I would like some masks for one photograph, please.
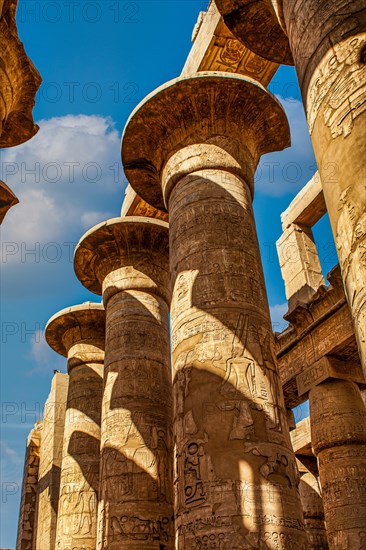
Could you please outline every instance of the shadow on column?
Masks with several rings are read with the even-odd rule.
[[[301,542],[277,525],[285,525],[282,498],[284,490],[297,494],[298,473],[288,458],[292,452],[283,409],[270,349],[271,336],[268,331],[264,336],[254,333],[255,339],[248,338],[249,322],[248,317],[240,313],[234,328],[229,319],[216,313],[216,320],[220,321],[220,330],[226,326],[232,335],[231,355],[226,358],[219,357],[213,342],[218,331],[213,331],[212,357],[206,357],[200,347],[210,348],[209,344],[195,340],[195,345],[186,355],[184,368],[178,371],[176,378],[175,418],[176,430],[183,429],[183,422],[190,433],[189,449],[195,451],[192,455],[179,458],[175,484],[179,486],[180,469],[184,467],[193,482],[177,491],[177,499],[184,505],[203,505],[202,521],[210,520],[218,539],[208,539],[207,546],[204,537],[196,537],[195,548],[213,548],[215,543],[223,544],[220,522],[228,509],[234,510],[230,541],[233,545],[246,543],[246,548],[272,549],[276,543],[281,548],[301,550]],[[112,475],[114,482],[107,485],[104,495],[105,506],[109,498],[130,504],[133,511],[133,502],[165,500],[167,492],[160,480],[165,477],[169,484],[172,474],[167,472],[169,443],[169,436],[163,432],[154,432],[153,419],[144,410],[144,401],[151,407],[143,389],[156,385],[156,392],[160,391],[158,381],[151,379],[149,362],[141,358],[133,363],[125,359],[123,375],[118,361],[108,372],[117,372],[111,396],[110,409],[116,412],[115,422],[125,423],[124,411],[130,411],[131,421],[124,443],[130,439],[135,442],[135,451],[132,459],[105,444],[103,451],[105,472],[101,472],[101,480]],[[110,526],[115,544],[139,542],[151,548],[168,548],[172,529],[172,518],[164,518],[160,521],[143,519],[133,513],[119,517],[112,516]],[[205,470],[205,478],[216,486],[216,503],[212,510],[205,505],[207,493],[198,472]],[[270,442],[267,451],[263,441],[269,442],[269,432],[276,432],[278,442],[288,449],[288,453],[273,455]],[[231,503],[221,498],[228,483],[236,487],[231,491],[234,499]],[[245,521],[249,511],[257,523],[253,535]],[[245,372],[246,388],[239,386],[237,369]],[[268,511],[262,499],[270,500],[274,518],[265,517]],[[262,393],[265,398],[262,407],[250,396]],[[201,279],[199,273],[193,288],[193,304],[195,300],[195,288]],[[142,330],[139,351],[143,353],[144,334]],[[224,406],[214,411],[212,406],[219,401]],[[262,371],[259,376],[253,364],[253,359]],[[304,528],[293,520],[293,530]],[[287,510],[297,502],[294,496],[294,501],[286,503]],[[263,377],[269,379],[265,389],[261,383]],[[240,355],[237,349],[242,345],[246,352]],[[201,463],[198,470],[193,464],[196,460]],[[201,313],[205,315],[204,304],[200,303]],[[139,406],[136,405],[135,395],[139,393]],[[210,338],[210,333],[206,331],[205,338]],[[196,491],[202,485],[202,491]]]

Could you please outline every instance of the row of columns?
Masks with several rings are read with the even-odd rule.
[[[275,363],[269,312],[252,209],[254,171],[262,154],[289,145],[289,129],[283,109],[265,88],[250,79],[222,74],[204,74],[175,80],[158,90],[135,111],[125,129],[122,155],[127,177],[135,188],[144,184],[144,195],[151,205],[168,210],[171,224],[146,218],[119,218],[100,224],[84,235],[75,252],[75,272],[86,288],[102,296],[105,310],[105,345],[99,469],[85,481],[86,465],[98,427],[95,402],[84,393],[96,394],[87,375],[102,363],[102,346],[87,340],[97,338],[95,320],[84,321],[85,331],[74,307],[57,315],[49,324],[46,332],[49,343],[58,351],[68,355],[70,380],[68,407],[79,421],[71,423],[65,434],[56,547],[65,550],[81,543],[91,548],[93,536],[99,549],[139,548],[203,548],[217,543],[221,547],[308,547],[298,488],[299,477],[291,445],[282,393]],[[84,395],[85,411],[78,411],[78,391]],[[168,321],[170,311],[172,366],[171,370]],[[94,503],[98,475],[98,512]],[[90,316],[95,307],[80,307]],[[97,534],[91,527],[97,512]],[[79,431],[84,444],[78,447]]]
[[[105,315],[105,343],[97,329],[97,320],[81,322],[75,311],[61,312],[48,326],[50,344],[68,357],[70,378],[68,406],[75,418],[65,433],[56,548],[66,550],[78,544],[102,550],[154,548],[290,548],[305,549],[309,547],[298,487],[299,475],[291,446],[282,392],[276,367],[268,305],[252,209],[254,171],[262,154],[289,146],[289,129],[282,107],[266,89],[249,78],[223,73],[201,73],[193,77],[177,79],[159,88],[137,107],[126,126],[122,146],[122,160],[130,184],[150,205],[169,212],[169,230],[165,222],[143,218],[117,218],[94,227],[81,239],[75,253],[75,272],[86,288],[103,296]],[[170,366],[168,318],[170,304],[172,372]],[[89,306],[88,315],[101,309]],[[358,477],[351,468],[347,475]],[[354,444],[345,437],[342,444]],[[324,449],[317,444],[320,458]],[[101,376],[104,346],[104,372]],[[103,407],[98,413],[97,400]]]

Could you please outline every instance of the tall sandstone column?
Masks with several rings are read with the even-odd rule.
[[[59,501],[62,454],[68,384],[68,375],[56,371],[52,381],[51,390],[44,407],[44,412],[39,469],[37,509],[36,518],[36,529],[35,548],[41,550],[51,549],[55,548],[57,518]]]
[[[24,465],[22,490],[18,528],[16,550],[32,550],[34,547],[36,532],[36,513],[38,488],[39,466],[40,452],[42,432],[42,422],[38,421],[35,426],[31,431],[27,439],[26,451]]]
[[[72,550],[77,547],[86,550],[95,550],[96,544],[98,488],[99,476],[101,407],[102,403],[105,326],[105,312],[102,304],[87,303],[62,310],[49,320],[46,329],[46,338],[49,345],[57,352],[67,357],[69,380],[63,447],[55,550]]]
[[[304,103],[309,128],[337,250],[348,300],[354,320],[356,335],[365,373],[366,373],[366,174],[365,166],[366,142],[366,8],[364,0],[334,0],[330,3],[317,0],[261,0],[254,2],[247,0],[215,0],[226,23],[237,38],[267,59],[291,64],[290,48],[297,73]],[[287,34],[289,48],[284,47],[283,37]]]
[[[172,280],[171,334],[173,359],[175,447],[175,512],[178,549],[211,547],[234,548],[307,548],[298,487],[298,473],[290,441],[285,409],[272,349],[272,331],[252,208],[253,174],[261,154],[289,146],[289,131],[285,115],[279,103],[260,85],[248,78],[221,73],[201,73],[196,76],[178,79],[162,86],[137,107],[126,126],[122,143],[122,157],[126,174],[132,186],[150,205],[169,211],[170,237],[170,264]]]
[[[324,518],[324,512],[322,498],[320,491],[319,483],[316,477],[308,471],[302,471],[299,487],[304,516],[305,525],[309,540],[309,550],[328,550],[328,546]]]
[[[322,491],[325,518],[329,548],[333,550],[354,549],[363,548],[365,544],[366,508],[366,411],[358,386],[352,381],[330,379],[312,388],[309,393],[312,447],[318,460],[319,474]]]
[[[168,262],[168,223],[141,217],[112,219],[95,227],[83,236],[75,252],[75,271],[81,282],[90,290],[102,295],[106,312],[106,338],[104,387],[102,411],[100,480],[100,498],[98,516],[98,549],[118,550],[124,548],[132,550],[151,549],[174,549],[172,467],[172,385],[170,363],[168,320],[170,293]]]

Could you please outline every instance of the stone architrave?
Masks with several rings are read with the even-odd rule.
[[[280,263],[281,272],[285,285],[286,297],[289,303],[289,309],[291,309],[293,303],[299,301],[306,302],[313,296],[320,286],[325,284],[316,246],[311,228],[296,224],[292,224],[286,228],[276,244]]]
[[[366,508],[366,411],[358,386],[352,381],[330,379],[313,387],[309,394],[311,429],[311,439],[314,453],[317,457],[329,548],[333,550],[363,548],[365,544]]]
[[[122,206],[121,211],[121,217],[132,216],[138,216],[147,217],[151,218],[158,219],[168,222],[168,213],[158,210],[147,203],[140,197],[137,194],[130,185],[127,185],[125,196]]]
[[[184,549],[216,544],[224,548],[274,548],[280,544],[305,550],[307,543],[298,489],[298,472],[290,441],[285,409],[273,353],[271,325],[252,207],[254,172],[261,154],[289,146],[289,130],[283,109],[266,89],[251,79],[226,73],[200,73],[193,77],[176,79],[159,88],[135,109],[125,128],[122,143],[122,157],[125,173],[131,185],[140,196],[155,207],[169,211],[170,265],[172,281],[171,333],[173,364],[175,449],[175,509],[177,548]]]
[[[45,404],[42,434],[42,440],[39,467],[37,511],[36,518],[36,536],[35,549],[55,549],[57,516],[58,512],[63,441],[65,422],[66,405],[68,388],[68,375],[56,371],[52,381],[51,391]]]
[[[172,462],[173,455],[172,438],[172,386],[170,360],[168,320],[170,293],[168,243],[168,223],[138,216],[112,219],[93,228],[82,237],[75,252],[75,272],[85,287],[98,294],[102,294],[106,313],[106,336],[104,390],[102,409],[100,481],[97,549],[108,550],[174,549]]]
[[[63,447],[55,550],[67,550],[75,548],[86,550],[95,550],[96,545],[98,492],[100,451],[100,431],[103,381],[105,327],[105,313],[103,305],[89,302],[64,309],[51,318],[46,327],[46,340],[55,351],[68,358],[69,381]]]
[[[26,450],[23,478],[22,492],[18,528],[16,550],[31,550],[34,548],[36,529],[36,513],[38,486],[39,465],[42,429],[42,422],[38,421],[28,436]]]
[[[311,137],[339,259],[348,302],[351,308],[360,355],[366,374],[366,175],[365,170],[366,140],[366,8],[364,0],[335,0],[331,2],[320,2],[316,0],[261,0],[257,2],[245,0],[217,0],[217,5],[227,25],[236,37],[257,53],[278,63],[285,52],[291,51],[299,82]],[[280,40],[272,39],[278,35]]]

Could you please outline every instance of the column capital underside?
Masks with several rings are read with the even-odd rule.
[[[76,344],[93,344],[98,348],[103,347],[102,354],[104,354],[105,320],[105,310],[101,303],[86,302],[82,304],[69,307],[60,311],[50,318],[46,326],[45,334],[48,345],[55,351],[61,355],[67,357],[71,348]]]
[[[166,83],[146,97],[132,113],[125,127],[122,140],[122,160],[126,176],[132,186],[141,197],[156,208],[166,211],[166,207],[161,186],[163,171],[168,160],[182,149],[195,146],[220,149],[222,154],[202,155],[201,166],[196,162],[191,170],[220,169],[237,172],[240,170],[244,177],[248,171],[253,173],[261,155],[286,148],[290,145],[290,131],[285,113],[279,102],[260,84],[251,78],[236,74],[216,72],[203,72],[192,76],[179,78]],[[222,156],[231,157],[233,168],[228,169],[227,162],[222,161]],[[197,158],[201,155],[198,149]]]
[[[269,60],[280,64],[293,65],[293,60],[285,28],[282,10],[282,0],[258,0],[254,2],[251,0],[215,0],[217,7],[223,18],[226,25],[234,35],[238,39],[247,47],[257,54]]]
[[[169,250],[169,244],[168,223],[160,220],[136,216],[132,216],[124,218],[114,218],[97,225],[87,232],[80,240],[75,250],[74,263],[75,272],[81,283],[89,290],[106,298],[106,288],[108,288],[108,298],[116,292],[135,289],[160,294],[166,302],[170,303]]]

